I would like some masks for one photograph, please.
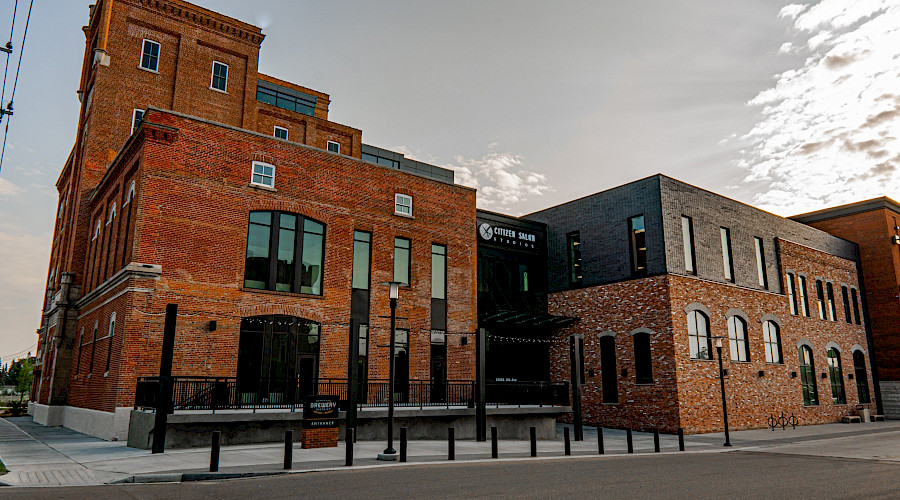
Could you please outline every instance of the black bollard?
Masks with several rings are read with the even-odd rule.
[[[455,429],[451,427],[448,430],[448,460],[455,460]]]
[[[292,461],[293,439],[293,434],[292,430],[285,430],[284,453],[284,469],[289,471],[292,467]]]
[[[536,457],[537,455],[536,429],[537,428],[532,426],[530,429],[530,435],[531,457]]]
[[[660,451],[660,435],[659,430],[658,428],[654,428],[653,432],[654,438],[654,452],[659,453]]]
[[[601,427],[597,427],[598,437],[598,448],[599,454],[604,454],[605,450],[604,449],[603,432],[603,428]]]
[[[497,428],[492,426],[491,429],[492,453],[492,458],[498,458],[498,437]]]
[[[570,457],[571,453],[570,432],[568,427],[564,427],[564,454]]]
[[[399,462],[407,462],[407,427],[400,427],[400,445]]]
[[[345,466],[353,466],[353,447],[355,430],[353,428],[349,427],[345,429]]]
[[[627,434],[626,433],[627,441],[627,453],[632,453],[634,452],[633,445],[633,440],[632,431],[630,428],[626,430]]]
[[[212,436],[212,444],[210,458],[210,465],[209,472],[217,472],[219,468],[220,444],[220,431],[213,431]]]
[[[684,434],[683,428],[679,427],[678,431],[679,451],[685,451]]]

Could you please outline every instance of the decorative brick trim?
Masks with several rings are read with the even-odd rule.
[[[684,308],[684,312],[687,314],[693,311],[699,311],[704,313],[708,317],[706,318],[712,319],[712,313],[708,307],[698,302],[694,302],[689,304]]]
[[[749,325],[750,321],[749,316],[742,310],[738,308],[732,308],[725,312],[725,316],[726,320],[732,317],[737,316],[741,318]]]
[[[656,333],[648,328],[640,327],[642,328],[638,328],[631,331],[626,335],[631,336],[633,336],[640,333],[646,333],[652,335]]]

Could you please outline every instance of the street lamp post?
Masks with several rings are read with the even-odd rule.
[[[722,358],[722,337],[714,337],[716,340],[716,348],[718,360],[719,370],[720,388],[722,400],[722,404],[725,440],[724,446],[731,447],[729,434],[728,417],[725,388],[723,363]]]
[[[383,284],[390,287],[389,295],[390,301],[390,330],[389,363],[389,377],[388,386],[389,400],[387,430],[387,446],[383,452],[377,456],[379,460],[390,461],[397,460],[397,452],[393,446],[394,403],[394,384],[396,329],[396,310],[401,282],[392,281],[383,283]]]

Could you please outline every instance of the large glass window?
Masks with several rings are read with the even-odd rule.
[[[803,316],[810,317],[807,294],[807,280],[805,276],[801,275],[799,277],[799,297],[800,305]]]
[[[396,237],[394,248],[394,269],[393,280],[405,284],[410,284],[410,262],[411,244],[410,240],[406,238]]]
[[[782,363],[782,352],[780,330],[777,324],[772,321],[763,321],[763,334],[765,353],[767,363]]]
[[[306,115],[313,116],[315,109],[317,98],[313,96],[280,86],[272,83],[259,80],[257,85],[257,100],[266,103],[285,109],[298,112]]]
[[[816,290],[817,302],[818,318],[824,320],[826,317],[826,310],[824,294],[823,285],[822,281],[817,279],[816,282]]]
[[[647,254],[646,241],[645,224],[644,215],[633,217],[629,219],[629,229],[631,250],[632,266],[632,270],[634,274],[643,274],[647,272]]]
[[[296,316],[259,316],[242,318],[240,330],[237,365],[237,389],[240,403],[267,403],[273,405],[296,403],[309,394],[316,394],[318,390],[318,356],[320,348],[320,325]]]
[[[371,233],[360,231],[354,231],[353,261],[352,278],[352,288],[368,290],[370,286],[370,271],[371,249]]]
[[[394,394],[395,402],[407,402],[409,394],[410,362],[409,337],[409,331],[405,329],[395,329],[395,336],[394,365]]]
[[[792,315],[797,315],[799,311],[797,293],[794,274],[790,273],[787,273],[787,280],[786,278],[790,310]]]
[[[827,310],[828,314],[828,319],[831,321],[836,321],[836,310],[834,289],[833,284],[829,282],[826,285],[828,306]]]
[[[685,265],[685,269],[687,273],[696,274],[696,265],[692,219],[686,216],[681,216],[682,228],[682,234]]]
[[[432,264],[431,268],[432,274],[432,288],[431,297],[434,299],[446,299],[446,248],[444,245],[432,244]]]
[[[140,67],[152,71],[158,71],[158,67],[160,48],[160,44],[152,40],[144,39],[143,42],[142,54]]]
[[[758,275],[758,282],[760,287],[768,288],[766,269],[765,256],[763,241],[760,237],[754,237],[754,244],[756,256],[756,260]]]
[[[802,344],[799,348],[799,359],[800,377],[804,405],[818,405],[818,398],[812,349],[808,346]]]
[[[709,321],[706,315],[698,311],[691,311],[687,316],[688,325],[690,356],[693,359],[700,359],[707,360],[712,359],[711,353],[712,349],[709,325]]]
[[[827,357],[832,396],[834,404],[846,404],[846,399],[843,380],[842,369],[839,351],[835,348],[830,348],[827,352]]]
[[[635,363],[635,382],[638,384],[649,384],[653,383],[652,366],[652,356],[650,340],[650,334],[646,332],[641,332],[633,336]]]
[[[740,316],[733,316],[727,320],[728,328],[730,353],[732,361],[740,361],[745,362],[750,361],[747,330],[747,324]]]
[[[324,250],[324,224],[294,214],[282,212],[255,211],[250,213],[249,221],[244,284],[246,288],[262,289],[298,293],[321,294]],[[303,265],[298,267],[295,263],[299,260]]]
[[[864,353],[858,350],[853,352],[853,357],[854,371],[858,394],[858,402],[861,404],[867,404],[871,402],[869,391],[867,372],[865,364],[865,358]]]
[[[854,323],[860,326],[861,322],[860,311],[858,297],[856,288],[850,288],[851,295],[853,311]]]
[[[848,288],[846,286],[842,286],[842,297],[845,316],[846,323],[851,323],[852,319],[850,305],[850,301],[848,292]]]
[[[583,279],[582,268],[582,257],[580,237],[580,232],[573,232],[568,234],[567,240],[568,240],[569,269],[570,283],[572,285],[580,285]]]
[[[734,281],[734,273],[732,255],[732,251],[730,233],[730,229],[721,226],[720,231],[722,250],[724,276],[727,281]]]

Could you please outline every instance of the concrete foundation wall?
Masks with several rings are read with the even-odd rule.
[[[885,417],[892,420],[900,420],[900,381],[880,381],[880,387]]]
[[[34,403],[29,403],[29,411],[36,423],[50,427],[62,426],[81,433],[107,440],[125,440],[128,436],[129,414],[132,408],[117,408],[114,413],[69,406],[51,406]]]

